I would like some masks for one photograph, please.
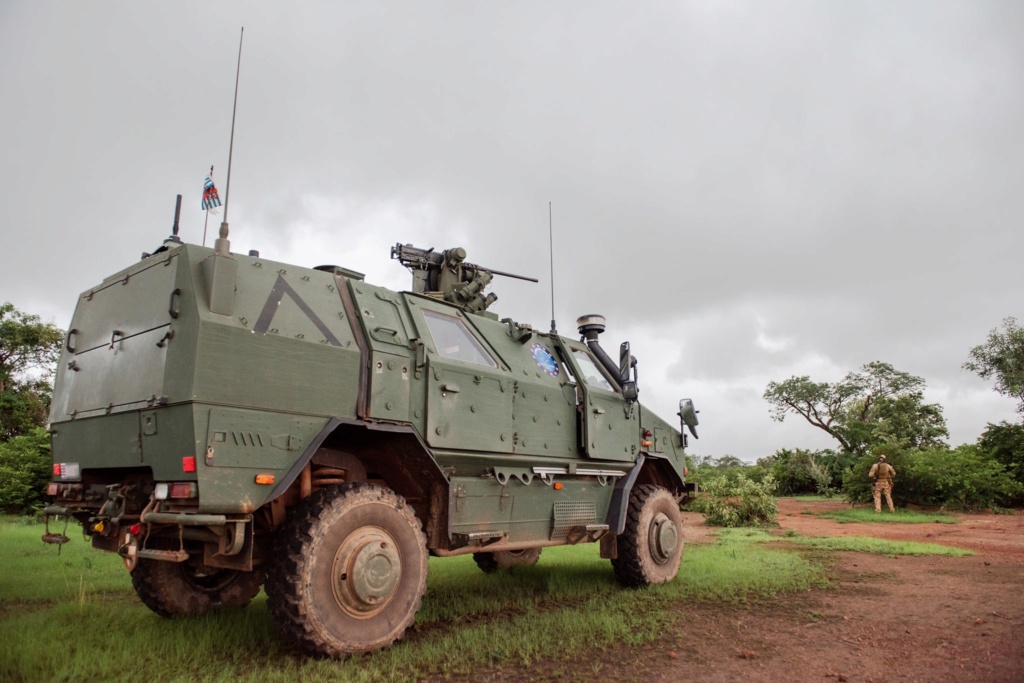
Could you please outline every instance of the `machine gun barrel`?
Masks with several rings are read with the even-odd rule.
[[[463,266],[474,269],[484,270],[493,274],[496,275],[518,279],[536,283],[540,281],[536,278],[514,274],[476,265],[474,264],[464,263]]]
[[[399,260],[405,267],[420,269],[427,269],[431,267],[442,267],[446,261],[445,252],[439,252],[432,249],[421,249],[408,244],[404,245],[398,242],[391,250],[391,258]],[[460,262],[461,266],[468,269],[486,271],[494,275],[508,277],[538,283],[538,279],[502,271],[466,262]],[[460,250],[463,258],[465,252]]]

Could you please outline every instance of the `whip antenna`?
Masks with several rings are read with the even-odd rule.
[[[550,271],[551,305],[552,316],[551,323],[551,333],[557,335],[555,316],[554,289],[553,249],[553,237],[552,204],[549,200],[549,249]]]
[[[223,255],[229,255],[230,249],[228,222],[228,208],[233,148],[233,141],[237,108],[237,99],[240,71],[240,65],[242,49],[242,43],[244,36],[244,27],[242,27],[240,37],[235,89],[230,142],[228,167],[225,191],[224,208],[224,215],[219,232],[219,237],[215,242],[215,253]]]

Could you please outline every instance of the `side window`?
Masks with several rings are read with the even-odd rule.
[[[598,368],[588,353],[579,349],[572,349],[573,355],[588,386],[603,389],[609,391],[615,391],[615,390],[605,376]]]
[[[431,311],[424,310],[423,314],[438,353],[444,357],[495,368],[499,367],[460,319]]]

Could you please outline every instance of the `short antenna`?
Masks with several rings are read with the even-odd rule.
[[[242,49],[242,42],[244,38],[244,27],[242,27],[240,37],[235,89],[230,142],[228,167],[225,191],[224,208],[224,215],[219,232],[219,237],[215,242],[215,253],[226,256],[230,254],[230,243],[228,239],[229,230],[228,225],[228,208],[233,149],[233,141],[237,108],[237,98],[240,73],[240,65]]]
[[[179,233],[179,224],[182,196],[181,194],[177,194],[174,219],[170,241],[180,242]]]
[[[551,334],[557,335],[555,316],[554,289],[553,247],[553,232],[552,209],[552,202],[549,200],[549,249],[550,271],[551,305],[552,316],[551,323]]]

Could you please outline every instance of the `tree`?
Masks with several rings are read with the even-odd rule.
[[[1020,327],[1014,317],[1008,317],[1003,320],[1003,332],[998,328],[991,329],[986,343],[974,347],[969,351],[970,359],[961,367],[976,373],[983,379],[995,379],[995,389],[998,393],[1014,398],[1018,401],[1017,411],[1024,415],[1024,328]]]
[[[60,354],[63,332],[53,325],[40,322],[40,317],[20,312],[10,302],[0,305],[0,440],[6,440],[26,433],[34,427],[45,425],[49,408],[51,390],[49,380]]]
[[[763,395],[771,406],[772,419],[782,422],[788,414],[800,415],[812,425],[824,431],[837,440],[846,453],[865,453],[873,446],[884,443],[900,447],[924,448],[943,444],[942,439],[948,435],[940,405],[923,403],[924,379],[897,370],[887,363],[875,361],[864,365],[859,371],[848,373],[843,380],[833,383],[814,382],[807,376],[793,377],[780,383],[770,382]]]

